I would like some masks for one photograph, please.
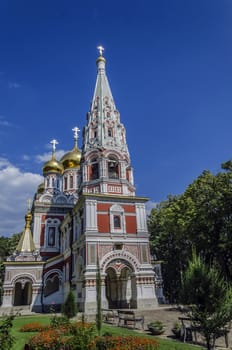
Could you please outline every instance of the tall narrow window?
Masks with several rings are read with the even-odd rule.
[[[70,183],[70,189],[74,188],[73,187],[73,175],[70,175],[70,179],[69,177]]]
[[[112,128],[108,128],[108,137],[113,137],[113,132]]]
[[[64,177],[64,190],[67,190],[67,177]]]
[[[99,177],[99,171],[97,159],[95,159],[91,162],[90,175],[90,180],[98,179]]]
[[[56,228],[54,227],[49,227],[48,230],[48,246],[54,246],[55,244],[55,232]]]
[[[108,175],[110,179],[118,179],[119,177],[118,164],[114,159],[110,159],[108,163]]]
[[[119,215],[114,215],[113,222],[114,220],[114,228],[116,229],[120,229],[121,227],[121,219]]]

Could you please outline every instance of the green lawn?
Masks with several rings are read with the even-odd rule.
[[[45,325],[50,323],[50,316],[46,315],[36,316],[20,316],[15,318],[13,322],[13,326],[12,333],[16,339],[16,342],[12,349],[13,350],[23,350],[24,346],[27,341],[34,333],[23,333],[19,331],[20,327],[25,324],[37,321]],[[163,339],[156,337],[156,338],[160,345],[158,350],[202,350],[204,349],[189,344],[178,342],[173,340],[169,340]],[[102,333],[109,332],[114,335],[127,335],[142,336],[155,338],[152,336],[146,335],[146,334],[134,331],[129,329],[103,324]]]
[[[23,350],[25,345],[30,337],[31,336],[35,334],[36,333],[27,333],[21,332],[19,331],[20,327],[28,323],[35,322],[37,321],[45,325],[50,323],[50,319],[48,316],[42,315],[43,316],[37,315],[39,316],[20,316],[15,318],[13,322],[12,335],[15,337],[16,341],[12,349],[13,350]]]

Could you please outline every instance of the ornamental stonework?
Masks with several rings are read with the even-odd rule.
[[[139,255],[138,246],[136,245],[132,245],[126,244],[124,248],[127,252],[128,251],[135,256],[136,256],[137,259],[139,259]]]
[[[99,246],[99,258],[102,259],[102,257],[106,255],[108,252],[112,250],[112,244],[103,244]]]

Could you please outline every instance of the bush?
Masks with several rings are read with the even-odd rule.
[[[51,318],[50,323],[51,328],[56,328],[60,326],[69,325],[70,323],[69,318],[68,318],[65,316],[58,316],[54,314]]]
[[[29,342],[29,346],[31,350],[59,350],[60,348],[60,335],[58,331],[53,329],[49,329],[49,330],[41,332],[37,334],[30,338]]]
[[[1,321],[0,326],[0,350],[10,350],[12,347],[15,341],[15,339],[10,333],[10,331],[13,325],[13,323],[12,323],[15,316],[13,315],[7,317]]]
[[[77,306],[76,304],[74,295],[72,291],[70,290],[65,302],[62,306],[62,312],[67,318],[71,318],[76,316],[77,312]]]
[[[89,349],[96,335],[95,325],[88,323],[77,322],[73,323],[70,322],[59,326],[54,329],[49,329],[46,331],[41,332],[30,338],[29,345],[31,350],[59,350],[63,349],[72,350],[85,350]]]
[[[165,327],[163,323],[160,321],[154,321],[150,323],[147,326],[150,332],[155,335],[159,335],[163,333],[165,331]]]

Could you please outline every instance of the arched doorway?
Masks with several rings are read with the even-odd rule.
[[[130,266],[125,263],[121,261],[117,260],[108,265],[106,269],[106,299],[108,300],[108,304],[110,309],[115,309],[136,307],[136,295],[137,297],[135,280],[133,272]]]
[[[15,283],[14,290],[14,299],[13,306],[19,306],[30,305],[32,300],[32,281],[28,280],[19,280]]]

